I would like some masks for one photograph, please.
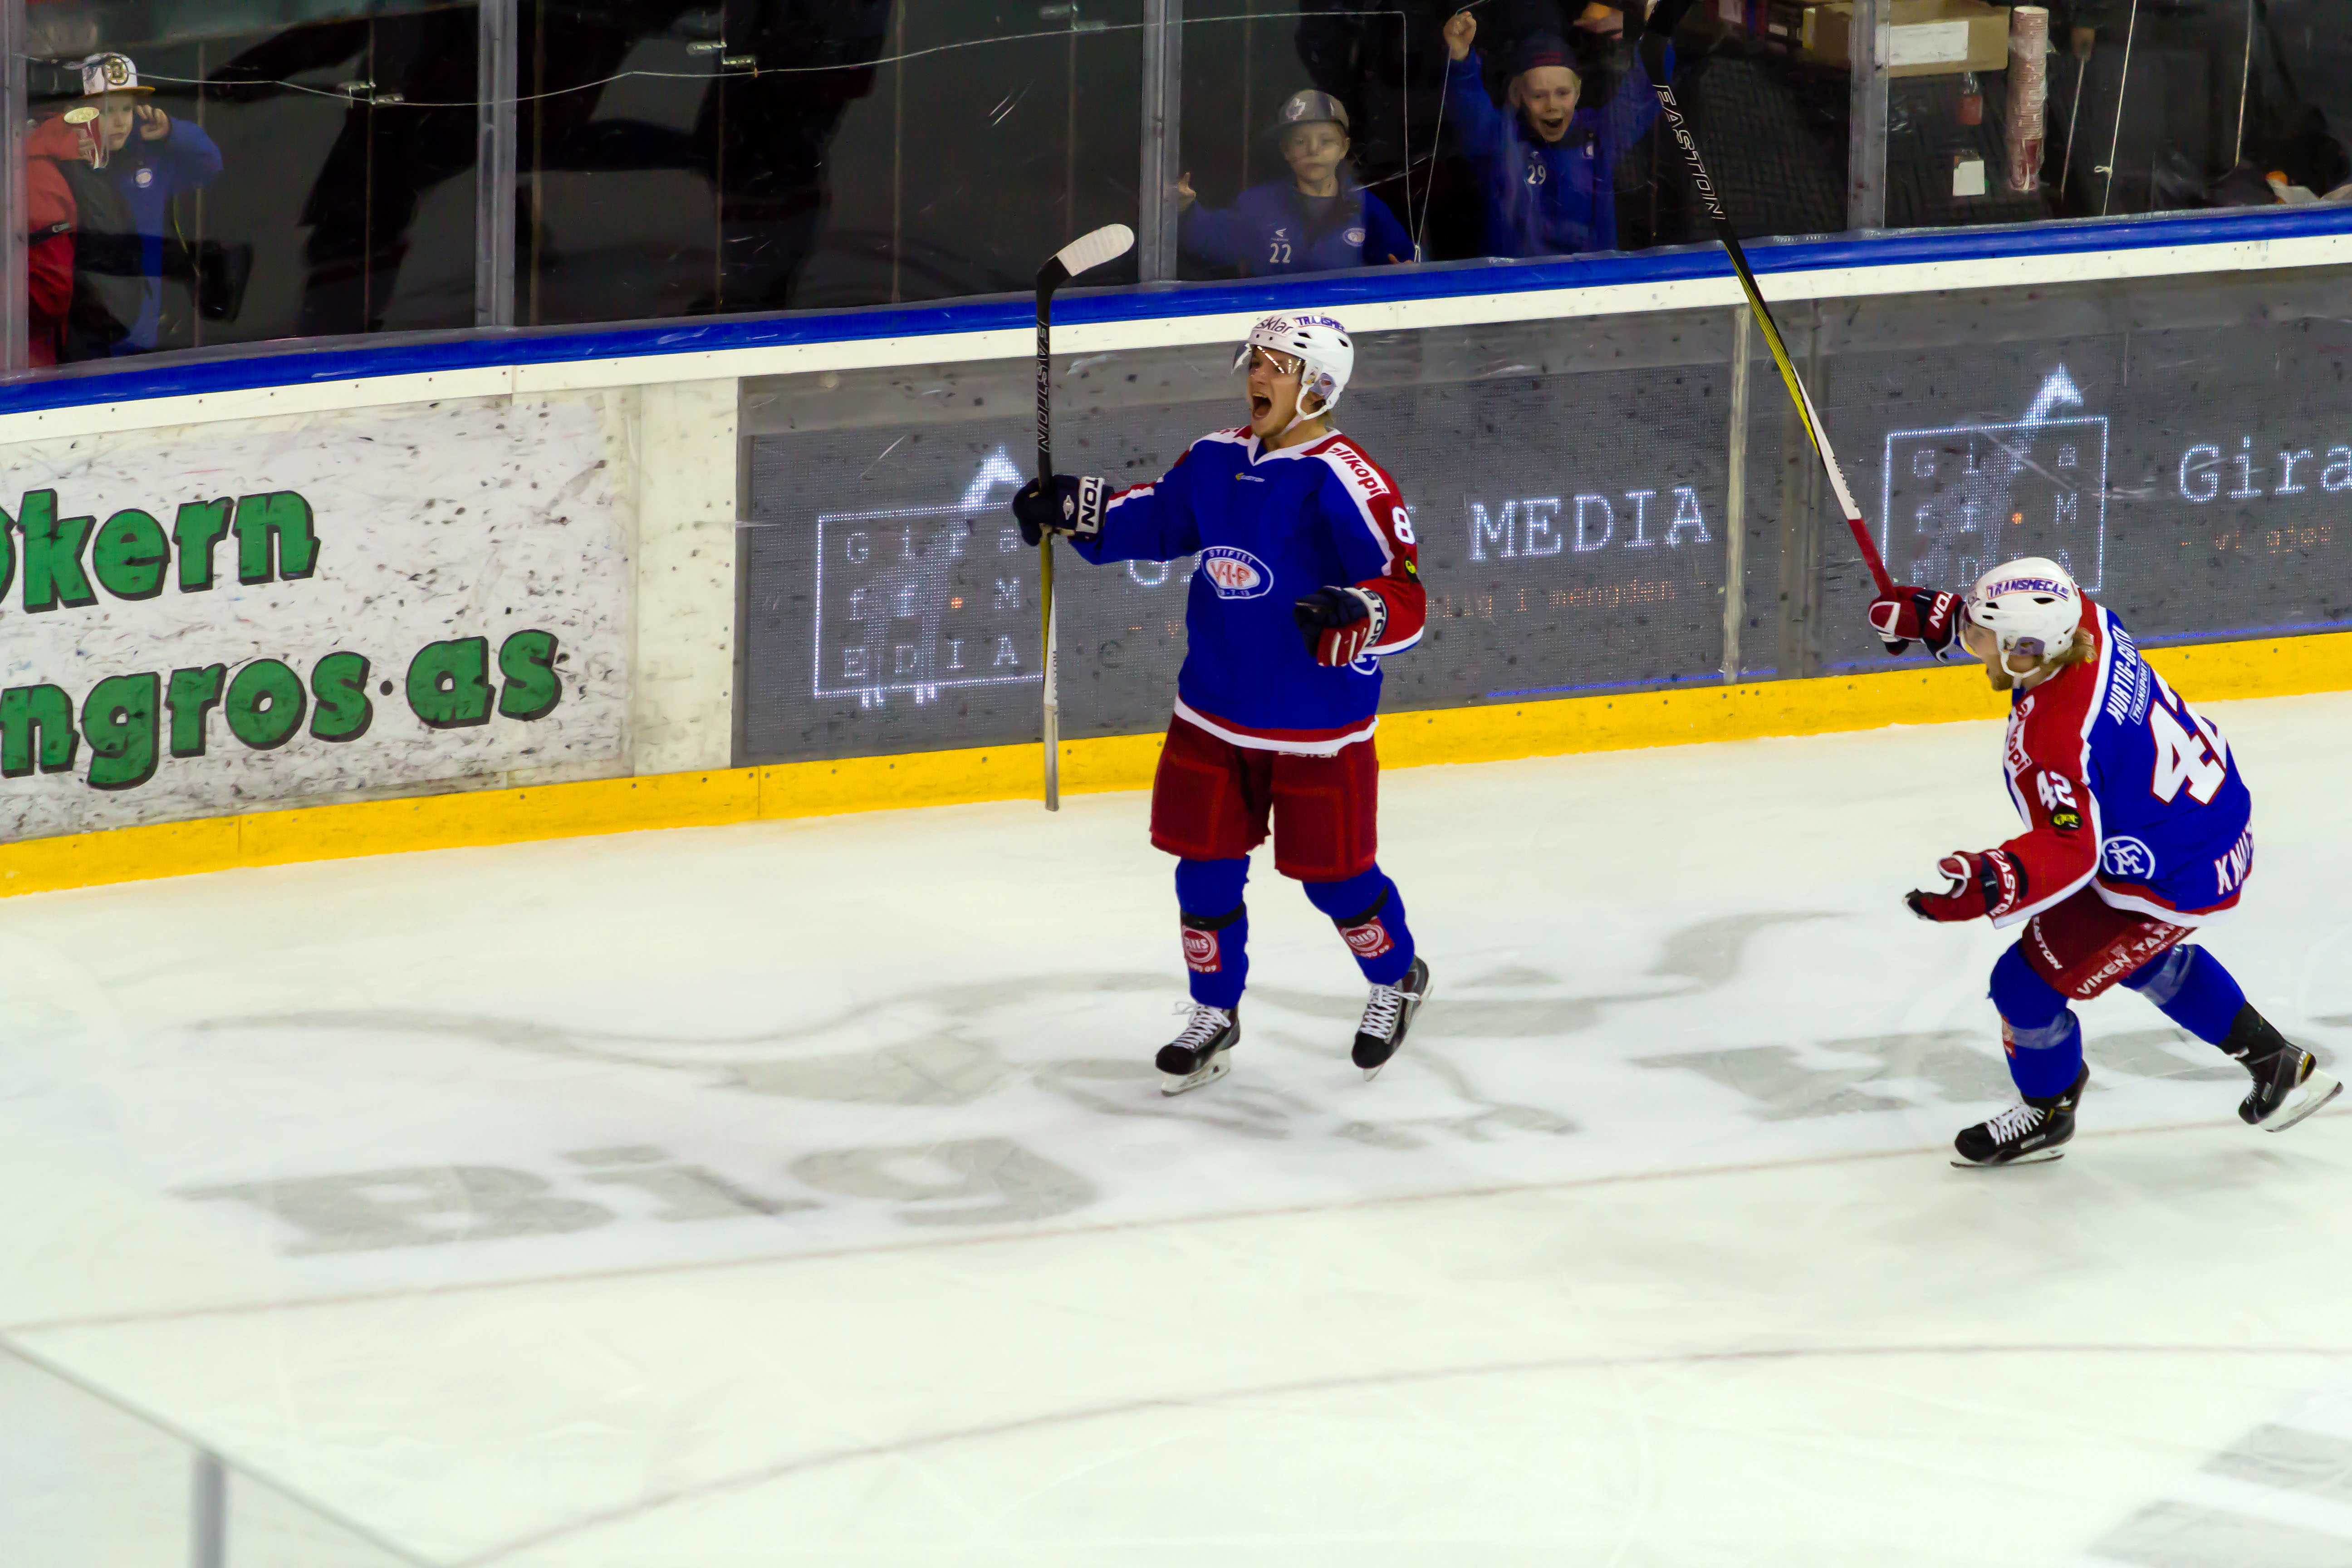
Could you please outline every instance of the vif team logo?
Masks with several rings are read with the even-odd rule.
[[[1220,598],[1234,600],[1262,597],[1272,590],[1273,578],[1269,567],[1250,552],[1234,547],[1218,546],[1202,550],[1198,570],[1206,577]]]
[[[2150,847],[2138,838],[2126,836],[2107,839],[2102,847],[2101,865],[2112,876],[2143,881],[2154,876],[2157,868],[2157,859]]]

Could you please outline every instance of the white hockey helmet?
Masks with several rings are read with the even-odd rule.
[[[2042,557],[2023,557],[1984,573],[1967,595],[1966,610],[1970,622],[1994,634],[2004,662],[2014,652],[2038,661],[2065,650],[2079,625],[2083,608],[2081,591],[2068,572],[2056,562]]]
[[[1255,323],[1235,355],[1233,367],[1237,373],[1246,365],[1254,350],[1261,348],[1297,358],[1301,363],[1300,383],[1293,417],[1285,432],[1308,418],[1328,414],[1341,396],[1353,372],[1354,350],[1351,339],[1340,322],[1327,314],[1269,315]],[[1319,399],[1319,406],[1310,414],[1304,405],[1310,395]]]

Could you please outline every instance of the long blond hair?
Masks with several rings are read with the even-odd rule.
[[[2008,669],[2006,656],[1987,668],[1988,677],[1996,690],[2005,691],[2044,673],[2068,667],[2096,662],[2098,651],[2095,635],[2077,626],[2064,647],[2053,654],[2046,654],[2036,661],[2032,668],[2021,674]]]

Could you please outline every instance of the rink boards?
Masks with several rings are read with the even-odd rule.
[[[1032,744],[639,777],[288,810],[0,845],[0,897],[245,867],[608,833],[1028,797],[1040,792],[1041,751]],[[1930,668],[1667,692],[1635,693],[1387,716],[1377,737],[1384,766],[1396,768],[1963,721],[2001,712],[2002,703],[1973,668]],[[2352,633],[2153,650],[2149,658],[2199,701],[2336,690],[2352,684]],[[1148,787],[1158,758],[1160,734],[1065,742],[1061,787],[1071,795]]]
[[[0,395],[12,509],[0,581],[0,894],[304,858],[1022,795],[1035,787],[1042,648],[1034,562],[1006,521],[1032,409],[1018,310],[989,303],[232,360],[26,384]],[[1706,251],[1309,279],[1280,292],[1342,313],[1362,346],[1343,422],[1403,487],[1431,597],[1428,633],[1384,670],[1382,761],[1395,767],[1954,720],[1998,710],[1967,676],[1887,662],[1859,615],[1867,585],[1716,253]],[[2352,683],[2338,585],[2352,571],[2352,427],[2330,398],[2352,351],[2337,323],[2348,235],[2326,213],[1759,246],[1757,262],[1897,575],[1950,586],[1994,558],[2041,552],[2066,563],[2199,700],[2335,689]],[[1256,283],[1072,297],[1056,373],[1057,447],[1068,466],[1149,479],[1232,409],[1222,342],[1276,294]],[[1066,570],[1056,610],[1065,783],[1076,792],[1147,784],[1181,657],[1187,563]]]

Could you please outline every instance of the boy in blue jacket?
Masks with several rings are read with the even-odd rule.
[[[1250,852],[1272,833],[1276,863],[1334,923],[1371,988],[1350,1054],[1370,1079],[1401,1046],[1429,984],[1398,890],[1376,863],[1377,729],[1382,659],[1419,640],[1426,611],[1412,522],[1394,481],[1329,419],[1353,368],[1353,341],[1331,317],[1308,314],[1262,319],[1243,344],[1234,368],[1248,367],[1249,424],[1201,437],[1160,479],[1112,493],[1101,478],[1056,475],[1050,488],[1032,480],[1013,504],[1026,542],[1058,533],[1092,563],[1195,558],[1186,612],[1187,648],[1151,799],[1152,843],[1178,859],[1175,879],[1192,1005],[1188,1024],[1155,1059],[1167,1094],[1181,1093],[1224,1074],[1248,967],[1244,889]]]
[[[1615,249],[1618,243],[1614,183],[1617,162],[1655,121],[1659,111],[1654,87],[1638,56],[1633,57],[1610,103],[1601,108],[1580,107],[1584,84],[1571,66],[1568,47],[1550,34],[1535,34],[1520,44],[1508,89],[1511,113],[1497,109],[1486,91],[1480,62],[1472,48],[1476,19],[1465,11],[1449,20],[1444,31],[1450,58],[1447,108],[1465,149],[1480,168],[1486,210],[1486,254],[1524,258]]]
[[[174,119],[143,97],[153,90],[140,84],[135,66],[127,55],[105,52],[80,62],[85,106],[97,110],[93,132],[101,152],[97,167],[79,165],[66,171],[79,209],[75,297],[68,324],[68,359],[152,352],[158,342],[168,205],[175,194],[209,185],[224,168],[221,152],[205,132],[188,121]]]
[[[1179,241],[1187,253],[1217,266],[1238,267],[1253,276],[1313,272],[1413,260],[1412,239],[1382,201],[1346,179],[1341,172],[1350,148],[1346,108],[1330,94],[1309,89],[1294,94],[1284,105],[1274,131],[1293,176],[1244,190],[1232,210],[1213,210],[1198,204],[1188,173],[1176,185],[1181,205]]]

